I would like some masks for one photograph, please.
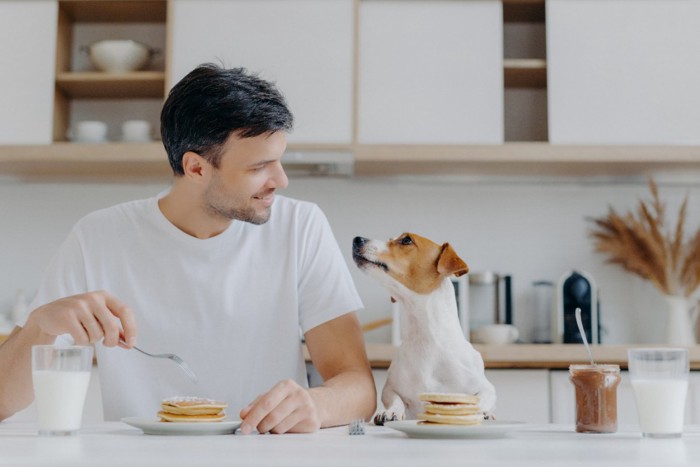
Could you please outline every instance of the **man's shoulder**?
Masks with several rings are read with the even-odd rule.
[[[322,215],[321,210],[317,204],[312,202],[301,200],[280,195],[277,195],[275,200],[276,210],[281,217],[290,219],[293,218],[308,218],[313,216]]]
[[[131,220],[144,215],[148,212],[149,207],[154,201],[153,197],[144,199],[134,200],[117,204],[90,212],[78,221],[75,226],[76,230],[92,229],[96,227],[104,228],[119,223]]]

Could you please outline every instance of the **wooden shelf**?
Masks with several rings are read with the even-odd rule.
[[[474,344],[475,349],[481,353],[486,368],[519,369],[558,369],[567,370],[570,364],[587,364],[587,354],[582,344],[522,344],[496,345]],[[627,369],[627,349],[640,346],[632,344],[604,345],[595,344],[590,347],[596,361],[620,365],[622,369]],[[366,348],[369,360],[373,368],[388,368],[398,348],[388,344],[367,343]],[[691,370],[700,370],[700,346],[696,345],[688,348]],[[305,348],[305,357],[309,358]]]
[[[521,175],[594,176],[644,175],[657,171],[677,171],[700,170],[700,146],[590,146],[558,145],[534,143],[507,143],[500,145],[425,146],[369,145],[345,146],[311,145],[290,145],[287,151],[353,151],[355,160],[355,174],[363,176],[412,175]],[[161,142],[137,143],[79,144],[63,142],[49,145],[19,146],[0,146],[0,174],[31,180],[167,180],[172,174]]]
[[[545,0],[503,0],[503,22],[545,22]]]
[[[146,143],[121,143],[83,144],[61,142],[48,145],[0,146],[0,173],[14,176],[29,180],[79,180],[83,181],[92,179],[120,181],[124,180],[157,179],[167,180],[172,175],[163,146],[160,142]]]
[[[546,88],[547,84],[547,67],[546,60],[542,59],[504,59],[504,84],[506,88]]]
[[[56,81],[57,88],[69,98],[163,98],[165,93],[165,73],[156,71],[138,71],[120,74],[100,72],[66,72],[57,74]]]
[[[700,170],[700,146],[615,146],[555,145],[537,142],[518,142],[499,145],[428,146],[364,145],[357,146],[354,151],[356,175],[392,175],[415,174],[464,175],[555,175],[559,176],[630,175],[643,175],[660,170],[682,171],[687,170]]]
[[[80,22],[166,22],[167,0],[129,0],[125,1],[97,0],[59,0],[60,6],[69,16],[72,21]]]

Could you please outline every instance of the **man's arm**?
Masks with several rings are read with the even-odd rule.
[[[291,381],[280,382],[241,411],[242,431],[249,434],[255,427],[261,433],[310,432],[320,428],[346,424],[357,418],[370,419],[376,408],[376,390],[365,348],[361,327],[355,313],[348,313],[309,330],[305,335],[306,342],[312,361],[324,380],[323,386],[306,389]]]
[[[77,345],[86,345],[103,340],[103,344],[108,347],[119,345],[128,348],[135,343],[136,329],[133,313],[127,306],[107,293],[101,291],[87,293],[64,298],[39,307],[31,313],[24,327],[16,327],[6,341],[0,347],[0,372],[3,376],[0,382],[0,420],[7,418],[30,404],[33,399],[33,393],[31,367],[31,350],[33,345],[46,344],[53,344],[59,335],[70,334]],[[119,344],[120,338],[124,339],[128,344]]]

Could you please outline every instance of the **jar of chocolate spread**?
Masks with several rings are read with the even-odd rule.
[[[612,433],[617,431],[617,388],[621,380],[619,365],[569,365],[570,379],[575,387],[576,409],[576,431],[584,433]]]

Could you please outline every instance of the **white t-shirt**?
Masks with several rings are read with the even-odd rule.
[[[215,237],[201,240],[184,233],[169,222],[157,206],[158,197],[125,203],[89,214],[77,223],[51,262],[31,309],[59,298],[88,291],[106,290],[131,307],[135,313],[138,334],[137,345],[150,353],[176,353],[186,361],[199,378],[198,384],[191,383],[176,364],[166,359],[154,359],[133,351],[96,345],[105,419],[116,420],[125,416],[155,417],[163,398],[192,395],[220,400],[229,403],[229,413],[234,414],[280,380],[290,378],[306,386],[306,371],[299,334],[341,315],[362,308],[362,304],[326,218],[315,204],[277,196],[268,222],[260,226],[235,220],[226,231]]]

